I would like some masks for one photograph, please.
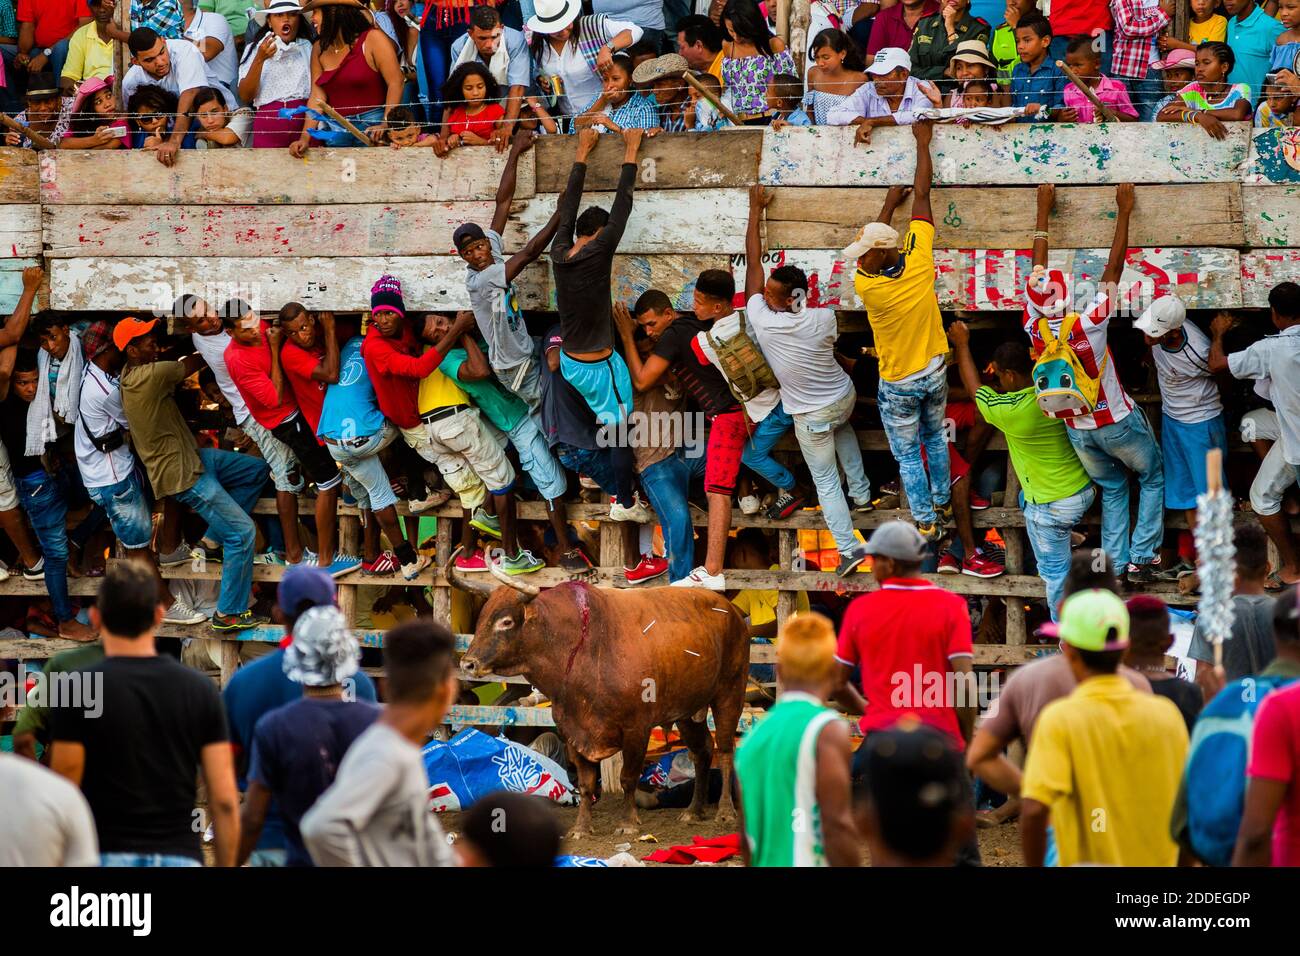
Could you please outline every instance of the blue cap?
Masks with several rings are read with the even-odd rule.
[[[314,565],[309,565],[304,562],[287,569],[277,588],[277,602],[285,616],[292,616],[305,602],[314,607],[336,605],[336,588],[334,579],[326,570]]]

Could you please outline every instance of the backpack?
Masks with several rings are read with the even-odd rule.
[[[779,384],[759,347],[748,332],[744,312],[737,312],[739,327],[737,332],[729,337],[715,339],[711,330],[704,333],[709,344],[717,356],[719,365],[734,397],[742,403],[749,401],[768,388],[779,388]]]
[[[1088,374],[1069,343],[1069,335],[1079,319],[1078,313],[1071,313],[1062,320],[1058,335],[1052,336],[1048,318],[1039,318],[1039,333],[1045,345],[1032,370],[1032,375],[1037,403],[1044,414],[1050,417],[1066,419],[1089,415],[1095,411],[1100,388],[1100,379],[1109,357],[1108,350],[1102,357],[1096,379]]]
[[[1253,676],[1230,683],[1205,706],[1193,727],[1183,782],[1186,816],[1176,837],[1188,845],[1199,859],[1212,866],[1229,866],[1243,813],[1247,781],[1246,772],[1255,717],[1260,704],[1268,694],[1291,682],[1286,678]]]

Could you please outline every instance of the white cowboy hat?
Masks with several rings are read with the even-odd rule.
[[[556,33],[572,24],[581,13],[581,4],[576,0],[536,0],[534,7],[534,15],[527,21],[526,26],[531,32],[549,35]]]
[[[249,18],[253,20],[260,26],[265,26],[270,14],[301,14],[303,10],[302,6],[295,0],[270,0],[269,4],[264,9],[257,9],[249,8],[248,13]]]

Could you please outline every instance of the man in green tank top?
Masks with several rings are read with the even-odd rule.
[[[782,692],[775,705],[742,742],[735,758],[740,797],[742,853],[750,866],[855,866],[861,863],[861,849],[851,810],[850,739],[847,725],[822,703],[837,686],[836,637],[830,621],[818,613],[804,613],[791,618],[777,638],[777,675]]]

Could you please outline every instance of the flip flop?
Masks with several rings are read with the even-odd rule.
[[[1278,592],[1283,590],[1289,586],[1280,576],[1279,571],[1272,571],[1266,580],[1264,586],[1265,590],[1269,592]]]

